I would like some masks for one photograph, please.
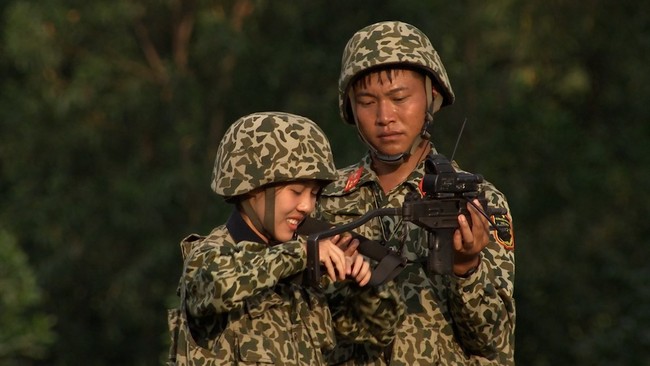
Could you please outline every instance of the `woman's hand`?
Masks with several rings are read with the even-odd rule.
[[[365,286],[369,281],[371,277],[371,271],[369,262],[358,252],[359,243],[359,239],[352,239],[352,235],[348,234],[338,235],[332,238],[332,240],[339,248],[343,250],[346,258],[347,268],[347,275],[354,279],[360,286]]]

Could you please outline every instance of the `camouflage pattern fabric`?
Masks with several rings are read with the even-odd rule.
[[[418,68],[426,72],[438,82],[443,99],[442,106],[453,104],[455,97],[446,71],[437,52],[426,35],[412,25],[397,21],[386,21],[367,26],[354,34],[345,47],[342,58],[341,71],[338,84],[339,98],[339,108],[343,120],[350,124],[355,124],[354,119],[350,111],[349,90],[356,78],[373,69],[395,65],[404,65]]]
[[[374,219],[354,230],[369,238],[385,242],[387,246],[396,249],[409,260],[409,264],[396,279],[399,289],[407,307],[406,319],[398,325],[390,365],[514,365],[514,345],[515,305],[513,296],[514,274],[514,238],[507,242],[494,237],[482,253],[481,263],[477,271],[466,278],[427,274],[420,260],[428,257],[426,231],[410,223],[402,223],[398,217],[383,217]],[[418,186],[424,174],[424,162],[406,180],[386,195],[380,187],[376,175],[372,170],[370,156],[366,156],[360,163],[340,170],[341,178],[324,189],[319,202],[320,217],[334,224],[348,223],[372,209],[383,207],[400,207],[407,193],[413,191],[419,192]],[[366,344],[341,343],[327,356],[331,364],[386,365],[382,348]],[[482,185],[491,206],[509,208],[506,199],[494,186],[487,182]],[[499,218],[511,223],[509,215]],[[332,287],[333,294],[341,290]]]
[[[261,112],[244,116],[231,125],[224,135],[216,155],[211,187],[218,194],[227,198],[244,194],[269,183],[279,183],[304,179],[312,179],[330,181],[336,179],[336,171],[329,142],[322,130],[312,121],[304,117],[282,112]]]
[[[299,240],[272,246],[244,241],[235,244],[225,225],[215,228],[208,237],[189,236],[181,245],[187,253],[184,272],[179,285],[186,310],[191,333],[181,326],[177,338],[178,352],[171,350],[171,358],[176,358],[175,365],[257,365],[261,364],[304,365],[325,365],[322,350],[331,349],[335,343],[335,334],[348,339],[380,345],[388,344],[394,337],[394,324],[403,319],[404,309],[395,285],[378,288],[359,288],[350,282],[346,287],[355,296],[354,300],[337,302],[329,306],[323,292],[303,287],[287,278],[304,270],[306,265],[306,255]],[[172,322],[178,320],[172,316]]]

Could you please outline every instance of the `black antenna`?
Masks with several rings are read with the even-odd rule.
[[[509,240],[509,234],[505,228],[496,224],[496,222],[490,218],[488,214],[482,208],[478,206],[469,198],[465,196],[465,200],[473,206],[482,216],[486,218],[491,227],[495,229],[497,233],[502,240]],[[465,118],[462,125],[458,135],[456,143],[449,162],[452,162],[456,151],[459,144],[460,138],[462,135],[468,118]],[[495,209],[493,213],[501,213],[499,209]],[[503,214],[504,214],[508,211],[504,211]]]
[[[455,145],[450,159],[449,160],[450,162],[453,161],[457,148],[459,144],[460,139],[463,133],[465,125],[467,121],[467,118],[465,118],[462,125],[458,135],[457,140]]]

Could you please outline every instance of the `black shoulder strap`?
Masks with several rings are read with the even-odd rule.
[[[378,262],[377,266],[373,269],[371,278],[369,285],[377,286],[394,279],[405,267],[407,260],[391,249],[385,247],[378,242],[365,237],[355,232],[351,231],[352,237],[359,240],[360,244],[358,249],[361,254]],[[325,231],[333,227],[330,223],[309,217],[301,223],[301,225],[296,232],[301,235],[310,235],[321,231]]]

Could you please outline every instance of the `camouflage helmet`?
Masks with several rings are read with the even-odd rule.
[[[358,76],[371,69],[396,65],[403,65],[421,69],[436,80],[442,90],[438,90],[443,96],[442,106],[453,104],[455,97],[448,76],[439,56],[426,35],[413,25],[398,21],[386,21],[370,25],[356,32],[348,42],[343,52],[340,77],[338,85],[339,95],[339,105],[341,116],[347,123],[354,124],[354,118],[350,112],[349,88]]]
[[[287,182],[304,179],[331,181],[336,180],[336,171],[329,141],[323,132],[314,122],[307,118],[283,112],[260,112],[241,117],[228,128],[218,148],[212,178],[211,188],[218,194],[227,198],[241,195],[268,184]]]

